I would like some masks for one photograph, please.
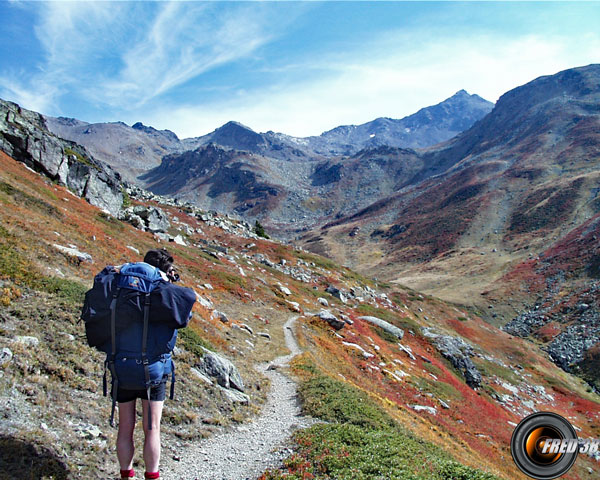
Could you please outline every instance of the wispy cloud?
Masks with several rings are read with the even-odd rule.
[[[57,109],[60,95],[65,91],[101,107],[123,109],[136,108],[214,68],[249,56],[276,35],[286,22],[274,22],[265,7],[255,4],[229,4],[225,6],[207,2],[149,2],[51,2],[35,5],[39,19],[35,33],[45,53],[45,59],[38,72],[29,81],[16,75],[10,80],[10,92],[21,92],[20,99],[28,99],[27,105],[32,106],[31,99],[44,98],[43,102],[36,103]],[[55,85],[55,89],[50,91],[40,86]],[[0,85],[8,91],[9,85]]]
[[[59,102],[62,95],[67,94],[75,95],[81,86],[93,82],[97,59],[104,57],[112,45],[110,39],[114,37],[114,28],[123,12],[123,4],[84,2],[59,2],[37,3],[26,2],[15,5],[34,17],[36,22],[32,28],[41,50],[40,62],[33,71],[9,69],[1,71],[0,87],[3,95],[14,99],[28,108],[47,113],[60,111]]]
[[[267,22],[256,8],[251,9],[245,6],[228,11],[225,15],[216,20],[210,4],[173,3],[164,5],[161,11],[149,26],[147,35],[123,53],[124,68],[118,75],[112,78],[108,77],[101,80],[101,89],[110,104],[115,105],[124,101],[133,102],[134,106],[139,106],[160,95],[218,66],[246,57],[270,40],[272,34],[267,31]]]
[[[205,134],[229,120],[237,120],[259,131],[274,130],[298,136],[317,135],[338,125],[364,123],[380,116],[399,118],[413,113],[422,107],[438,103],[463,88],[492,101],[507,91],[541,76],[555,73],[561,70],[593,62],[600,48],[600,34],[587,34],[585,43],[576,45],[577,40],[564,37],[545,38],[533,35],[514,38],[481,34],[450,38],[438,38],[423,42],[414,49],[414,37],[400,32],[396,36],[389,34],[376,39],[357,51],[332,54],[290,67],[304,73],[300,78],[290,74],[285,76],[296,80],[275,84],[206,104],[193,104],[169,109],[169,114],[161,109],[146,112],[146,118],[160,128],[171,128],[184,137]]]
[[[0,90],[2,98],[9,98],[21,105],[38,112],[46,112],[52,110],[55,106],[56,99],[61,93],[60,88],[47,82],[34,84],[30,81],[24,81],[23,79],[29,77],[24,71],[6,71],[0,78]]]
[[[530,20],[531,7],[478,4],[447,3],[453,8],[395,4],[390,7],[400,21],[387,21],[387,31],[378,26],[382,16],[372,16],[362,3],[359,10],[352,10],[353,3],[344,6],[307,2],[24,2],[17,7],[35,19],[34,35],[41,48],[35,69],[0,64],[0,96],[16,100],[24,106],[49,114],[81,115],[86,121],[121,120],[131,123],[141,120],[158,128],[170,128],[183,137],[205,134],[229,120],[238,120],[259,131],[274,130],[300,136],[317,134],[341,124],[362,123],[380,116],[401,117],[443,100],[462,88],[494,101],[503,93],[538,76],[598,61],[600,37],[595,26],[581,26],[588,9],[576,9],[568,23],[557,23],[571,7],[534,9],[545,14]],[[367,15],[356,23],[355,12]],[[490,11],[505,17],[490,19]],[[380,14],[387,5],[382,2],[377,7]]]

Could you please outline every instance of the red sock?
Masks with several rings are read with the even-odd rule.
[[[133,478],[135,475],[134,470],[132,469],[128,470],[120,470],[120,475],[122,479],[131,478]]]
[[[160,475],[158,471],[156,472],[145,472],[144,477],[145,475],[145,479],[150,479],[152,480],[161,478],[160,477]]]

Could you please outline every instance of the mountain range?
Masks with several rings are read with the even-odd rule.
[[[501,274],[512,261],[538,254],[579,225],[597,214],[600,105],[600,66],[592,65],[537,79],[502,96],[489,114],[471,128],[446,143],[417,153],[416,157],[422,166],[416,174],[399,185],[395,192],[361,211],[330,223],[320,230],[305,237],[304,241],[315,249],[392,280],[413,278],[407,282],[416,288],[440,294],[445,288],[456,291],[455,299],[463,295],[471,280],[461,266],[477,259],[486,275],[491,271]],[[429,273],[416,274],[426,263]]]
[[[215,144],[227,149],[251,153],[278,160],[314,160],[319,158],[354,154],[363,149],[384,145],[408,148],[422,148],[447,140],[469,127],[491,110],[493,104],[476,95],[471,95],[462,90],[439,104],[425,108],[414,114],[399,120],[387,118],[379,118],[362,125],[341,126],[317,136],[301,138],[273,132],[258,133],[234,120],[203,136],[181,140],[170,130],[160,131],[139,122],[130,127],[121,122],[90,124],[76,119],[61,117],[46,117],[48,128],[55,134],[83,145],[98,159],[118,169],[126,179],[135,183],[139,174],[159,165],[164,155],[196,150],[200,147]]]

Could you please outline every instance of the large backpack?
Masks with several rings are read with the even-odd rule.
[[[171,375],[171,400],[174,393],[174,366],[171,355],[176,339],[176,330],[187,325],[196,296],[193,290],[174,285],[164,280],[159,269],[143,262],[125,264],[118,269],[109,265],[95,277],[93,287],[87,292],[82,312],[88,344],[106,353],[103,387],[104,395],[107,396],[107,369],[112,373],[112,407],[110,424],[114,426],[114,416],[118,388],[137,390],[146,389],[149,397],[151,387],[161,383],[165,376]],[[151,428],[151,412],[149,407],[149,428]]]

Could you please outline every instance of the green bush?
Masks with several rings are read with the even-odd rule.
[[[178,331],[178,338],[183,348],[197,356],[198,358],[202,358],[205,354],[205,353],[202,347],[206,348],[210,350],[216,350],[209,342],[204,339],[191,327],[187,327]]]
[[[304,411],[310,415],[329,422],[346,423],[369,428],[384,428],[391,427],[394,423],[393,419],[384,411],[371,401],[365,393],[340,381],[324,375],[316,375],[307,381],[302,383],[299,388],[299,396],[302,402]]]
[[[268,239],[270,238],[266,233],[263,226],[262,226],[258,220],[256,220],[255,223],[254,229],[254,233],[260,237]]]

